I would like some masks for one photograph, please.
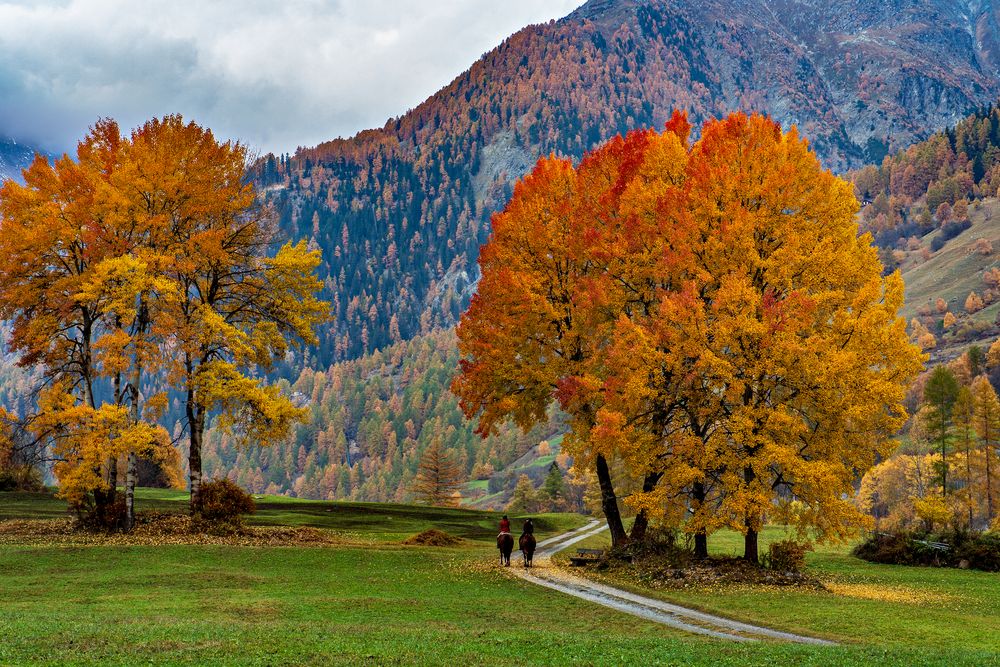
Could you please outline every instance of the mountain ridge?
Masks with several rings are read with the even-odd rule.
[[[880,160],[890,152],[951,124],[1000,95],[998,2],[971,3],[855,0],[821,3],[812,0],[664,1],[658,0],[591,0],[561,20],[530,26],[507,38],[425,102],[381,127],[299,150],[291,157],[268,156],[258,167],[260,183],[267,187],[288,237],[305,237],[324,252],[323,274],[337,321],[321,333],[322,344],[314,353],[322,365],[356,356],[455,323],[473,288],[478,247],[488,238],[490,214],[505,205],[513,184],[542,154],[554,153],[574,158],[610,137],[637,127],[661,127],[675,107],[688,110],[694,123],[738,109],[767,112],[786,126],[797,124],[827,166],[838,170]]]

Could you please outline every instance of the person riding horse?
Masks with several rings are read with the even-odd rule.
[[[510,529],[510,522],[507,515],[503,515],[500,524],[500,531],[497,537],[497,546],[500,551],[500,564],[510,566],[510,556],[513,550],[513,538]]]
[[[524,567],[531,567],[533,558],[533,554],[536,546],[536,541],[533,532],[534,532],[532,520],[530,518],[525,520],[519,542],[519,546],[522,552]]]

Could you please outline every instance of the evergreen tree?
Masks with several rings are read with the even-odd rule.
[[[945,366],[937,366],[931,374],[924,389],[924,401],[931,409],[926,412],[926,430],[933,435],[940,449],[941,457],[939,464],[939,476],[942,487],[942,495],[947,495],[948,473],[947,446],[953,423],[953,409],[959,393],[959,384],[952,371]]]
[[[506,509],[508,513],[531,513],[537,511],[538,507],[538,494],[532,483],[530,478],[523,473],[519,478],[512,495],[511,500]]]
[[[549,471],[542,487],[543,492],[551,503],[554,510],[563,499],[565,487],[562,472],[557,464],[554,462],[550,464]]]
[[[435,437],[422,456],[413,488],[414,493],[420,501],[429,505],[444,506],[458,506],[457,492],[462,485],[464,476],[452,453],[443,447],[440,437]]]

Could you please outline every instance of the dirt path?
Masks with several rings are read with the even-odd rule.
[[[816,645],[835,645],[831,641],[785,632],[732,620],[655,599],[642,596],[576,576],[552,565],[551,555],[605,530],[603,522],[593,521],[579,529],[541,541],[535,554],[533,569],[520,568],[521,556],[517,551],[518,566],[510,568],[514,574],[533,583],[680,630],[739,642],[754,641],[762,638]]]

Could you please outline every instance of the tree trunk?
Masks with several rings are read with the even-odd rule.
[[[133,424],[138,424],[141,416],[139,403],[143,368],[143,359],[145,340],[145,334],[148,323],[148,310],[144,294],[139,297],[136,320],[133,364],[131,381],[128,389],[131,403],[131,419]],[[135,488],[137,481],[137,454],[133,451],[129,451],[127,460],[125,496],[126,511],[124,531],[130,532],[134,526],[135,515],[134,506]]]
[[[758,531],[750,527],[751,525],[751,519],[748,515],[746,530],[744,552],[744,560],[755,565],[759,564],[758,541]]]
[[[98,519],[101,526],[106,526],[106,519],[107,517],[106,508],[114,505],[117,498],[118,462],[116,457],[109,456],[105,463],[107,470],[106,481],[110,490],[99,498],[97,493],[95,493],[95,500],[97,504]],[[114,375],[113,381],[114,397],[115,405],[121,405],[122,398],[121,385],[121,373],[119,372]]]
[[[621,515],[619,510],[608,463],[604,456],[599,454],[596,458],[596,470],[601,492],[603,510],[611,533],[612,545],[616,547],[627,543],[628,538],[623,526]]]
[[[204,415],[202,410],[197,404],[194,387],[189,384],[186,403],[186,416],[189,432],[189,455],[188,459],[190,487],[190,512],[193,516],[199,511],[201,502],[202,466],[202,458],[201,454],[204,428]],[[189,383],[193,381],[192,371],[188,371]]]
[[[944,427],[941,428],[941,446],[942,464],[941,468],[942,490],[942,496],[946,498],[948,489],[947,483],[948,467],[947,453],[946,452],[947,433]]]
[[[644,540],[648,529],[648,516],[644,508],[636,515],[628,541],[635,542]],[[645,476],[642,489],[644,493],[651,492],[662,477],[662,473],[650,473]]]
[[[137,455],[133,452],[129,452],[127,461],[125,498],[126,512],[124,531],[129,532],[133,529],[135,522],[134,500],[137,477]]]
[[[744,544],[744,560],[755,565],[759,564],[758,537],[757,523],[760,517],[747,513],[745,520],[745,526],[746,530]],[[748,486],[756,479],[756,474],[751,466],[746,466],[744,470],[744,479]]]
[[[694,556],[698,559],[706,559],[708,556],[707,539],[707,533],[704,527],[700,527],[695,534],[694,549]],[[707,494],[704,484],[700,481],[693,484],[692,495],[700,509],[703,504]]]
[[[966,431],[966,464],[967,472],[966,483],[968,487],[967,496],[968,494],[968,527],[970,531],[974,529],[973,524],[974,519],[973,514],[973,501],[971,491],[973,482],[971,474],[971,442]]]
[[[991,444],[987,435],[986,442],[987,444],[985,452],[986,477],[987,501],[987,526],[992,526],[994,515],[993,495],[991,485],[991,469],[990,460],[993,453]]]
[[[694,557],[701,560],[708,558],[707,535],[704,529],[700,529],[695,533],[694,540]]]

